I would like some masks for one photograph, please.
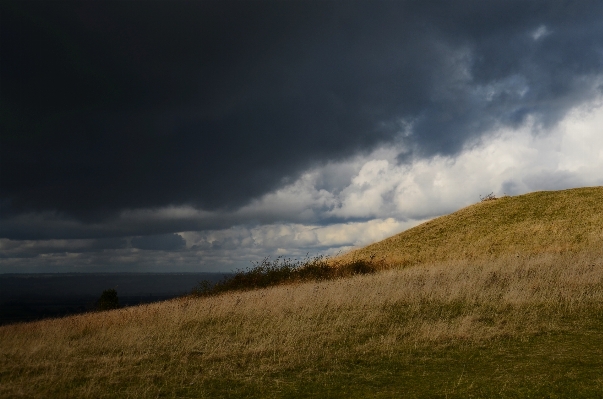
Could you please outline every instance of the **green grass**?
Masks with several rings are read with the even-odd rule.
[[[275,373],[260,380],[233,381],[228,391],[220,378],[208,396],[255,397],[380,398],[468,398],[472,397],[491,398],[594,398],[603,397],[603,330],[600,326],[592,326],[579,332],[551,333],[520,340],[514,339],[501,339],[481,345],[445,345],[438,347],[402,348],[386,356],[366,356],[341,360],[334,368],[331,361],[316,365],[316,370],[291,370],[287,372]]]

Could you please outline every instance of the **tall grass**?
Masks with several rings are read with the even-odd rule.
[[[359,364],[395,359],[417,348],[436,348],[440,346],[480,346],[503,339],[525,340],[543,333],[580,329],[584,323],[603,318],[603,249],[586,252],[517,257],[511,256],[488,262],[472,261],[447,262],[318,282],[304,282],[248,291],[240,291],[200,298],[191,297],[155,304],[0,328],[0,397],[109,397],[192,396],[199,397],[239,395],[278,397],[279,380],[291,384],[328,371],[338,381]]]

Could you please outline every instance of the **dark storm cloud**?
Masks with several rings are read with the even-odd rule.
[[[92,253],[101,252],[105,250],[110,250],[123,249],[127,247],[127,240],[123,238],[107,238],[103,239],[94,239],[64,240],[58,239],[29,241],[31,240],[12,240],[0,239],[0,259],[15,258],[34,258],[42,254]]]
[[[127,233],[99,225],[125,210],[187,204],[209,210],[229,211],[291,180],[309,166],[347,156],[399,138],[403,125],[412,127],[403,134],[415,157],[457,153],[470,140],[496,125],[516,126],[532,115],[544,127],[553,125],[567,110],[601,92],[601,87],[593,87],[593,77],[603,72],[603,2],[560,2],[544,1],[458,2],[20,2],[2,2],[0,77],[1,96],[0,203],[5,226],[19,216],[32,221],[39,212],[59,212],[65,223],[111,232],[91,234],[98,236]],[[3,237],[23,238],[44,227],[34,224],[26,233],[3,227]],[[181,231],[191,227],[184,224],[167,229],[141,230],[140,234]]]
[[[134,237],[131,240],[132,247],[135,248],[147,250],[161,250],[165,251],[182,249],[186,243],[184,239],[179,234],[166,234],[162,235]]]

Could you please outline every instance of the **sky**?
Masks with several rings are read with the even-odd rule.
[[[480,201],[484,195],[518,195],[534,191],[603,185],[603,1],[266,1],[40,2],[7,0],[0,3],[0,273],[37,272],[209,272],[242,269],[267,256],[301,258],[321,254],[333,255],[386,238],[425,221]]]

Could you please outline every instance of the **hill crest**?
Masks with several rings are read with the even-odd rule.
[[[530,255],[548,252],[557,253],[603,247],[603,186],[553,191],[540,191],[513,197],[507,196],[474,204],[447,215],[441,216],[381,241],[342,255],[339,260],[376,258],[393,265],[407,266],[422,263],[469,259],[492,258],[511,254]]]

